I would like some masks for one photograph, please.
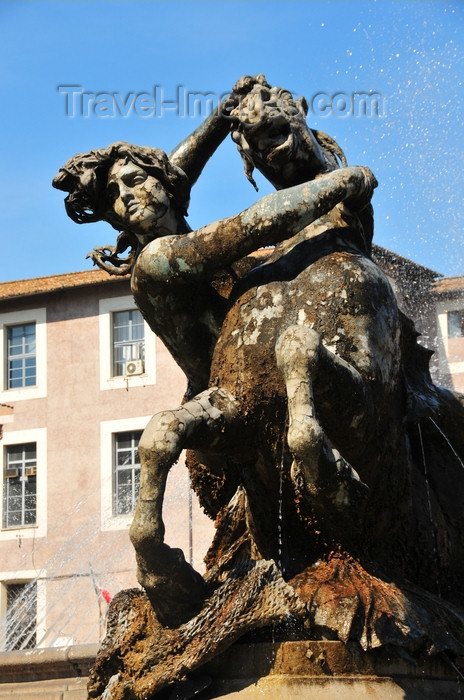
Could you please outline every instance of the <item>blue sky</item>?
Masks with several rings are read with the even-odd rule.
[[[105,223],[78,226],[65,216],[63,194],[51,188],[52,177],[71,155],[121,140],[170,150],[199,124],[201,117],[178,115],[174,109],[143,118],[134,110],[127,116],[82,116],[76,106],[74,118],[66,115],[66,96],[56,88],[72,84],[89,93],[152,94],[157,84],[164,100],[174,100],[179,84],[188,92],[224,94],[242,74],[264,73],[269,81],[304,96],[314,105],[307,123],[336,137],[351,164],[369,165],[381,183],[373,199],[376,215],[375,242],[447,275],[464,274],[464,177],[464,3],[459,1],[343,0],[274,1],[252,0],[116,0],[20,2],[0,1],[1,149],[0,226],[3,248],[0,264],[0,281],[80,270],[92,267],[84,255],[94,246],[112,242],[116,233]],[[258,197],[243,175],[242,162],[230,140],[221,146],[192,192],[189,222],[193,228],[240,211]],[[319,114],[313,96],[374,91],[383,95],[382,116]],[[270,185],[257,176],[261,196],[270,191]]]

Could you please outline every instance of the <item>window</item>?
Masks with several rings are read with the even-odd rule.
[[[22,400],[45,397],[47,389],[46,384],[47,351],[46,344],[47,329],[45,308],[38,308],[0,314],[0,402],[5,403]]]
[[[18,445],[12,445],[5,448],[5,464],[3,474],[4,478],[3,499],[3,528],[14,528],[36,525],[37,463],[36,443]]]
[[[36,340],[35,323],[29,323],[20,325],[12,326],[7,327],[7,389],[14,389],[33,386],[36,386]]]
[[[122,530],[130,527],[139,491],[140,467],[138,452],[138,446],[143,430],[153,416],[148,415],[107,421],[102,421],[100,425],[101,497],[101,526],[103,531]]]
[[[141,429],[125,433],[116,433],[114,437],[113,478],[113,515],[126,515],[134,512],[139,493],[140,477],[140,463],[137,449],[142,433]]]
[[[144,320],[139,310],[135,308],[133,298],[130,295],[104,299],[99,300],[100,390],[122,389],[126,390],[135,387],[143,387],[156,384],[156,337]]]
[[[134,309],[132,310],[113,312],[112,316],[113,346],[113,376],[126,376],[126,364],[133,361],[141,361],[140,370],[136,373],[141,374],[143,370],[144,352],[144,325],[143,318],[139,310]]]
[[[140,464],[138,454],[138,444],[143,431],[138,431],[123,432],[114,434],[113,479],[113,516],[121,515],[132,514],[134,511],[139,492],[140,470]]]
[[[448,335],[449,338],[455,338],[464,336],[464,311],[462,310],[447,311]]]
[[[17,431],[4,431],[0,453],[0,469],[1,473],[0,484],[2,491],[0,502],[0,542],[18,539],[25,540],[31,538],[45,537],[47,533],[47,428],[42,428]]]
[[[37,585],[35,581],[27,583],[10,583],[6,584],[6,651],[35,648],[36,644],[37,610]]]

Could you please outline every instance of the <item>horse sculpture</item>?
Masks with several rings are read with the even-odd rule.
[[[365,167],[348,167],[343,154],[331,137],[307,128],[305,100],[295,101],[286,90],[271,87],[262,75],[239,80],[229,99],[172,153],[120,143],[70,159],[55,177],[54,186],[67,191],[66,210],[78,223],[103,219],[122,232],[116,246],[96,249],[92,257],[100,266],[124,272],[132,266],[131,286],[136,305],[188,377],[189,389],[182,406],[153,416],[138,445],[141,465],[140,494],[130,534],[136,553],[139,580],[149,600],[142,616],[146,643],[135,665],[118,666],[116,646],[129,638],[110,621],[111,640],[104,644],[90,686],[91,697],[100,697],[110,681],[114,699],[129,682],[133,697],[151,697],[166,685],[179,680],[250,630],[293,621],[301,634],[358,641],[365,649],[382,644],[463,653],[464,529],[462,510],[451,493],[464,485],[464,469],[451,451],[444,449],[438,428],[450,435],[458,452],[463,446],[457,428],[464,416],[460,398],[433,385],[428,374],[428,352],[417,344],[413,324],[400,312],[388,279],[371,259],[373,174]],[[185,221],[190,190],[211,155],[230,130],[244,161],[248,179],[256,166],[278,189],[240,214],[191,231]],[[185,448],[193,485],[207,514],[216,519],[217,533],[208,554],[205,578],[192,569],[181,552],[165,544],[162,506],[167,474]],[[140,595],[120,601],[122,608],[140,605]],[[130,243],[134,249],[121,268],[120,255]]]

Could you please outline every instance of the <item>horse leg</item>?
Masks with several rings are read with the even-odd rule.
[[[138,447],[140,462],[140,493],[130,531],[130,537],[136,552],[138,582],[143,586],[160,622],[170,626],[177,626],[190,617],[200,608],[205,596],[205,581],[185,560],[182,550],[169,548],[164,542],[165,529],[162,517],[162,509],[167,477],[170,469],[185,448],[214,450],[215,445],[222,439],[227,426],[233,422],[238,410],[238,404],[230,394],[218,388],[212,388],[203,392],[176,410],[158,413],[149,422],[143,433]]]
[[[323,508],[326,517],[333,508],[340,514],[347,514],[358,506],[364,499],[368,490],[354,470],[331,445],[318,420],[314,399],[313,380],[323,365],[330,383],[331,368],[337,381],[342,379],[352,409],[353,425],[364,424],[363,418],[370,405],[362,377],[352,366],[325,348],[318,333],[308,327],[295,325],[287,329],[280,337],[276,345],[277,362],[285,381],[288,400],[289,424],[287,441],[294,458],[292,466],[292,478],[298,489],[315,508]]]

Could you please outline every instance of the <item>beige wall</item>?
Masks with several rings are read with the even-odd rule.
[[[452,298],[443,298],[438,301],[436,305],[438,321],[438,331],[437,354],[440,376],[443,380],[444,385],[453,390],[464,393],[464,338],[459,337],[453,338],[448,338],[448,319],[447,315],[449,311],[460,310],[464,307],[463,293],[454,295]]]

